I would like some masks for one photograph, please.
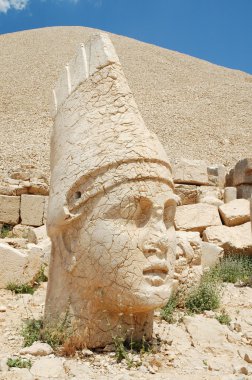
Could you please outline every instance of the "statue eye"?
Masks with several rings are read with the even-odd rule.
[[[142,197],[142,198],[139,199],[139,205],[136,216],[135,220],[137,228],[138,227],[143,227],[149,220],[151,216],[152,208],[152,204],[150,200]]]
[[[119,213],[120,217],[124,219],[133,220],[136,216],[138,207],[138,203],[136,199],[130,199],[126,200],[123,200],[120,205],[120,208]]]

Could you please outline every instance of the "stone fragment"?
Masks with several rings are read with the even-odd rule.
[[[175,184],[175,188],[174,192],[180,197],[182,205],[193,204],[197,203],[197,197],[198,193],[197,186],[195,185],[176,184]]]
[[[217,186],[221,188],[224,188],[225,184],[226,170],[224,165],[212,165],[207,167],[208,178],[209,182],[210,183],[215,186]]]
[[[30,194],[37,195],[41,195],[48,196],[49,194],[49,186],[45,183],[38,180],[34,180],[34,181],[30,183],[30,185],[28,189],[28,193]]]
[[[193,231],[197,231],[201,233],[209,226],[217,226],[222,224],[220,218],[217,207],[208,204],[198,203],[199,204],[181,206],[177,207],[175,218],[175,224],[176,230]]]
[[[36,228],[30,227],[29,226],[28,234],[27,238],[29,243],[37,244],[41,241],[47,239],[48,239],[46,228],[46,226],[44,225],[41,226]]]
[[[250,199],[252,196],[252,184],[246,185],[248,184],[242,184],[238,186],[237,187],[237,196],[238,200],[239,198]]]
[[[29,256],[30,255],[37,255],[39,256],[41,261],[41,265],[44,265],[46,270],[45,274],[48,275],[47,272],[50,259],[51,249],[52,246],[50,238],[48,238],[38,242],[38,244],[30,243],[27,244],[27,248]]]
[[[212,243],[204,242],[202,242],[202,252],[201,263],[204,269],[205,268],[211,268],[213,267],[221,261],[219,260],[223,257],[224,251],[222,248]]]
[[[25,194],[21,196],[21,223],[24,225],[37,226],[41,226],[43,223],[45,197],[40,195],[27,195]]]
[[[243,184],[252,184],[252,158],[245,158],[245,159],[238,161],[235,166],[234,171],[234,185],[237,186]]]
[[[64,367],[63,365],[65,360],[61,358],[56,357],[54,358],[49,358],[43,357],[45,358],[40,358],[37,360],[35,362],[32,366],[30,370],[30,373],[37,378],[40,379],[40,378],[45,379],[49,378],[50,379],[65,379],[65,374]]]
[[[0,222],[12,225],[18,224],[20,215],[20,197],[18,196],[14,196],[0,195]]]
[[[27,246],[27,240],[23,238],[5,237],[7,238],[1,239],[0,238],[0,243],[4,243],[9,245],[15,248],[20,249],[25,249]]]
[[[19,355],[26,355],[28,354],[34,356],[45,356],[49,355],[54,352],[53,351],[52,347],[49,344],[40,342],[38,341],[39,342],[34,342],[31,346],[22,348],[19,353],[21,354]]]
[[[29,256],[26,254],[12,247],[7,244],[0,243],[0,255],[1,269],[0,284],[0,288],[5,288],[10,283],[23,284],[28,283],[33,281],[40,269],[41,265],[40,259],[38,255]]]
[[[180,161],[175,162],[172,166],[173,171],[174,183],[181,184],[209,185],[209,183],[207,169],[207,165],[205,161],[199,160],[190,160],[182,158]]]
[[[29,226],[24,226],[26,225],[17,224],[19,225],[15,225],[12,230],[12,236],[16,238],[22,238],[26,239],[28,238]]]
[[[198,316],[190,317],[192,316],[187,316],[183,318],[183,322],[192,340],[194,347],[199,350],[203,350],[203,352],[210,353],[214,353],[215,355],[227,353],[233,353],[233,346],[227,341],[226,337],[229,330],[227,326],[220,324],[216,319],[206,318],[202,316]]]
[[[217,207],[223,204],[222,197],[222,192],[218,187],[210,186],[202,186],[198,187],[198,193],[197,202],[202,203],[206,203]]]
[[[225,185],[227,187],[234,187],[234,169],[232,169],[226,174]]]
[[[0,305],[0,311],[1,313],[6,312],[7,309],[6,306],[2,305]]]
[[[239,348],[238,352],[241,358],[248,363],[252,364],[252,350],[248,348]]]
[[[223,221],[225,225],[230,226],[234,226],[242,224],[248,222],[250,219],[250,212],[249,201],[245,199],[236,199],[220,206],[219,209],[220,214]]]
[[[208,242],[213,243],[223,248],[225,253],[237,253],[252,254],[252,244],[251,227],[251,223],[250,222],[234,227],[223,226],[225,225],[217,226],[212,226],[207,228],[203,233],[203,240]]]
[[[202,240],[201,240],[199,232],[198,232],[176,231],[177,245],[182,251],[182,255],[186,258],[188,264],[193,265],[200,265],[201,263],[202,245]]]
[[[237,191],[236,187],[226,187],[224,190],[224,203],[227,203],[236,199],[237,199]]]

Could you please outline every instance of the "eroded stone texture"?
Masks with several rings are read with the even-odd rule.
[[[0,222],[13,225],[17,224],[19,221],[19,216],[20,198],[21,197],[17,196],[0,195]]]
[[[174,220],[177,198],[173,191],[170,165],[166,155],[156,136],[148,131],[139,112],[121,68],[120,62],[108,37],[104,34],[94,35],[86,45],[81,45],[76,57],[66,67],[54,92],[56,115],[51,143],[51,185],[47,221],[47,230],[52,242],[52,248],[45,316],[46,323],[53,324],[68,315],[77,337],[88,347],[103,347],[117,337],[138,339],[151,338],[153,321],[153,309],[164,305],[170,297],[174,285],[173,274],[176,251]]]
[[[187,205],[178,207],[177,210],[175,220],[175,225],[177,230],[188,231],[194,231],[203,232],[207,227],[211,226],[222,225],[221,220],[219,215],[218,208],[215,206],[204,203],[197,203],[199,204]]]

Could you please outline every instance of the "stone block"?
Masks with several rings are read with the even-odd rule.
[[[238,186],[237,187],[237,198],[239,199],[241,198],[246,199],[250,199],[252,196],[252,184],[242,184]]]
[[[43,223],[44,210],[45,200],[45,196],[39,195],[29,195],[25,194],[21,196],[21,223],[25,225],[36,226],[41,226]]]
[[[222,219],[225,225],[230,226],[234,226],[242,224],[247,222],[250,220],[250,216],[249,201],[245,199],[236,199],[219,207],[219,211]]]
[[[194,205],[186,205],[177,207],[175,218],[175,226],[177,230],[194,231],[203,232],[206,227],[211,226],[217,226],[222,224],[217,207],[215,206],[203,203],[199,203]]]
[[[225,185],[226,169],[224,165],[210,165],[212,166],[208,166],[207,170],[209,183],[210,183],[221,188],[224,188]]]
[[[29,256],[26,254],[12,247],[7,244],[0,243],[0,253],[1,269],[0,284],[0,288],[5,288],[10,283],[22,284],[32,282],[35,277],[40,270],[41,262],[39,255],[33,255]]]
[[[39,242],[48,238],[47,234],[46,227],[47,226],[43,225],[42,226],[35,228],[30,227],[28,233],[28,242],[31,243],[38,244]]]
[[[213,267],[220,262],[220,260],[223,256],[224,250],[220,247],[215,244],[206,242],[202,242],[202,251],[201,264],[203,267],[204,268],[209,268]]]
[[[199,187],[198,188],[198,193],[197,202],[200,203],[205,203],[216,206],[217,207],[223,204],[222,197],[222,192],[219,187],[213,186],[201,186]]]
[[[227,203],[236,199],[237,199],[237,191],[236,187],[226,187],[224,190],[224,203]]]
[[[174,183],[186,184],[207,185],[209,184],[208,178],[207,165],[205,161],[199,160],[195,160],[181,159],[180,161],[176,162],[172,165],[173,173]]]
[[[228,187],[233,187],[234,185],[234,169],[231,169],[226,175],[225,182],[225,186]]]
[[[198,192],[197,187],[196,185],[195,185],[175,184],[175,188],[174,192],[180,197],[182,205],[193,204],[197,203],[197,196]]]
[[[14,196],[0,195],[0,222],[12,225],[18,224],[20,215],[20,197],[18,196]]]
[[[245,158],[245,159],[238,161],[234,169],[234,185],[237,186],[243,184],[252,184],[252,158]]]
[[[230,227],[222,225],[223,226],[212,226],[207,228],[203,233],[203,240],[207,242],[213,243],[224,249],[225,254],[231,253],[244,254],[252,254],[252,246],[251,223],[249,222],[238,226]]]

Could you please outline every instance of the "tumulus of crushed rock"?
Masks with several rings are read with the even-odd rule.
[[[221,67],[196,58],[124,37],[110,34],[137,103],[148,128],[157,133],[169,156],[173,159],[184,157],[190,159],[203,159],[210,163],[223,163],[229,167],[242,158],[250,155],[252,146],[252,109],[251,105],[252,91],[252,76],[246,73]],[[51,92],[62,68],[74,55],[78,44],[85,41],[96,30],[84,27],[53,27],[19,32],[0,36],[0,49],[1,53],[0,68],[0,138],[1,144],[0,167],[0,176],[5,176],[9,170],[22,164],[33,165],[43,171],[49,176],[49,143],[52,120],[50,115],[51,101]]]

